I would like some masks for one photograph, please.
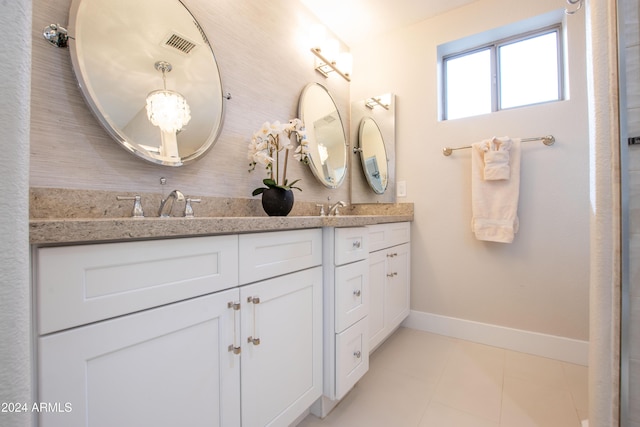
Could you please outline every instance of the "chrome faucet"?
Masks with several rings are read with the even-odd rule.
[[[338,216],[339,214],[338,208],[347,206],[345,202],[341,201],[339,201],[334,204],[329,206],[328,214],[326,215],[331,216]]]
[[[170,217],[173,206],[175,200],[180,201],[184,201],[185,199],[184,194],[177,190],[173,190],[166,199],[162,199],[158,213],[158,217]],[[168,210],[168,213],[164,213],[166,207]],[[170,202],[167,207],[167,202],[171,201]]]

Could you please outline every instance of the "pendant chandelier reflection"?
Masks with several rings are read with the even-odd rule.
[[[164,61],[157,61],[154,66],[157,70],[162,72],[163,82],[163,90],[152,91],[146,98],[146,104],[147,116],[150,122],[155,126],[159,127],[163,132],[175,133],[179,131],[188,124],[191,118],[190,112],[190,108],[186,100],[180,93],[166,89],[166,74],[172,70],[171,63]]]

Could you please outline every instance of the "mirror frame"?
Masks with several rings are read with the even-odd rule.
[[[127,151],[146,161],[158,165],[174,167],[182,166],[203,156],[215,145],[221,133],[223,127],[225,114],[225,98],[219,66],[211,45],[208,41],[202,28],[193,14],[181,0],[174,0],[176,4],[184,9],[203,36],[205,42],[201,47],[207,49],[213,62],[212,67],[216,74],[209,77],[217,79],[220,97],[213,97],[209,98],[220,105],[220,113],[215,115],[216,120],[208,119],[213,123],[206,139],[193,151],[184,156],[178,157],[179,161],[173,161],[167,158],[153,155],[142,147],[143,142],[134,140],[125,134],[124,130],[113,122],[109,117],[108,112],[103,111],[91,82],[91,78],[86,71],[83,72],[84,59],[79,57],[79,53],[87,49],[76,46],[80,42],[77,34],[78,22],[83,16],[78,16],[83,0],[72,0],[69,13],[69,32],[73,31],[73,40],[69,45],[73,70],[83,97],[93,114],[101,125],[118,144]],[[162,74],[155,70],[151,63],[149,75],[158,76],[158,90],[162,85]],[[113,84],[121,84],[123,75],[119,77]],[[142,108],[144,108],[144,99],[141,99]],[[170,78],[171,74],[166,75]]]
[[[372,117],[364,117],[360,123],[358,133],[358,151],[364,175],[371,189],[377,194],[384,194],[387,189],[389,181],[389,156],[388,156],[383,134],[376,120]],[[379,140],[373,142],[378,142],[382,144],[381,152],[384,152],[384,165],[386,177],[385,182],[380,181],[381,191],[377,188],[373,181],[374,179],[369,172],[366,163],[365,150],[366,152],[365,143],[363,136],[367,124],[370,124],[375,127]],[[376,162],[379,165],[383,162]],[[379,150],[371,150],[375,152]]]
[[[329,179],[321,171],[317,164],[317,160],[312,155],[314,149],[310,149],[309,158],[309,166],[312,172],[319,182],[326,187],[336,189],[343,183],[348,172],[347,141],[344,125],[340,112],[335,101],[326,87],[319,83],[313,83],[306,85],[301,94],[299,99],[298,112],[298,116],[304,123],[309,144],[316,144],[315,137],[312,131],[307,124],[304,113],[305,103],[308,99],[310,91],[319,87],[333,105],[335,109],[341,129],[343,154],[344,160],[342,176],[334,182]]]
[[[356,204],[383,203],[397,203],[396,184],[396,122],[395,117],[396,97],[391,91],[376,96],[351,102],[350,111],[351,140],[355,142],[351,160],[350,190],[351,196],[351,203]],[[387,159],[388,175],[387,187],[384,193],[380,194],[373,191],[365,175],[361,160],[357,157],[361,155],[355,145],[359,144],[359,133],[361,120],[369,116],[374,119],[383,137]],[[380,99],[382,106],[372,102],[373,99]]]

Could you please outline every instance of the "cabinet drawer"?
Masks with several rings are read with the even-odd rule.
[[[342,331],[367,315],[368,311],[369,294],[368,289],[368,265],[365,260],[335,268],[335,333],[343,332]]]
[[[72,246],[37,249],[35,269],[39,310],[38,324],[40,335],[125,314],[233,287],[238,285],[237,236],[212,236],[194,238]]]
[[[368,370],[369,364],[369,355],[366,318],[358,322],[343,332],[336,335],[336,400],[341,399]]]
[[[410,222],[401,222],[399,223],[393,223],[379,224],[367,226],[369,237],[369,250],[372,252],[411,241],[410,240]]]
[[[341,265],[365,259],[367,258],[369,250],[368,240],[369,240],[367,227],[354,227],[352,228],[337,228],[334,230],[335,236],[335,265]]]
[[[246,284],[261,280],[320,265],[322,261],[322,234],[321,229],[307,229],[299,230],[271,232],[239,235],[239,278],[240,284]]]

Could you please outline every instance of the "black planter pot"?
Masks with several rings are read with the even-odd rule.
[[[286,190],[279,188],[267,188],[262,194],[262,205],[265,212],[270,216],[287,216],[292,209],[294,202],[294,196],[292,190]]]

